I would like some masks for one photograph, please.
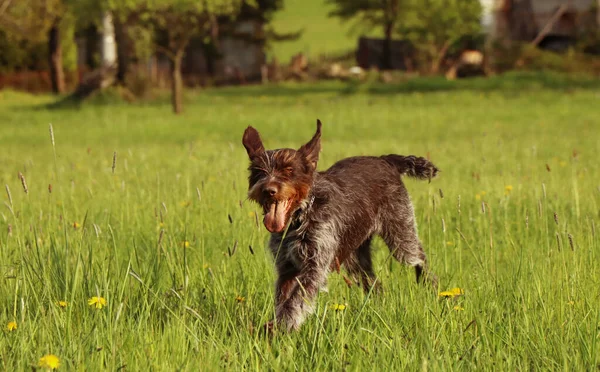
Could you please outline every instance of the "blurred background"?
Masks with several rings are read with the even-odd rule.
[[[209,0],[205,1],[185,0],[0,0],[0,87],[33,92],[51,92],[67,96],[72,100],[82,100],[100,90],[117,88],[116,94],[128,101],[148,99],[157,91],[170,91],[173,112],[183,111],[183,88],[202,88],[221,85],[268,84],[287,80],[310,81],[321,79],[378,79],[384,83],[399,83],[418,76],[439,75],[451,79],[498,74],[511,70],[547,70],[594,75],[600,74],[600,0]]]

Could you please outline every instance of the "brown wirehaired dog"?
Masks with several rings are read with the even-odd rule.
[[[418,282],[424,277],[435,286],[437,279],[426,271],[426,256],[418,238],[412,204],[400,176],[405,175],[421,179],[431,179],[439,171],[430,161],[420,157],[395,155],[350,157],[336,163],[326,171],[316,172],[321,144],[321,122],[317,119],[317,130],[312,139],[297,150],[291,149],[265,150],[258,131],[252,127],[245,129],[243,143],[250,159],[249,198],[263,207],[264,225],[271,234],[269,246],[274,257],[278,277],[275,288],[276,321],[288,330],[298,329],[307,314],[312,311],[312,303],[319,289],[325,287],[328,273],[342,265],[355,278],[360,280],[365,291],[370,291],[376,282],[371,259],[370,243],[374,235],[382,236],[395,259],[415,267]]]

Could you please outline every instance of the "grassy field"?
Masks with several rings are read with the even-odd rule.
[[[167,101],[135,105],[89,105],[79,109],[49,110],[50,97],[0,92],[0,176],[3,192],[0,218],[0,370],[24,371],[36,366],[45,354],[58,356],[61,370],[366,370],[594,370],[600,367],[600,215],[600,162],[599,83],[553,76],[512,75],[493,79],[453,83],[432,79],[395,87],[334,83],[217,89],[189,94],[185,114],[173,117]],[[446,299],[414,283],[414,272],[392,261],[382,241],[376,241],[376,266],[385,294],[366,297],[357,286],[347,287],[341,275],[331,274],[328,293],[320,293],[315,313],[298,332],[264,339],[257,330],[273,316],[273,272],[271,258],[265,248],[268,234],[255,215],[258,207],[245,201],[247,158],[240,139],[247,124],[259,128],[268,147],[298,147],[312,136],[317,116],[324,122],[320,170],[350,155],[396,153],[429,156],[443,173],[430,183],[406,180],[415,205],[420,235],[443,290],[460,287],[464,295]],[[106,300],[104,307],[90,302],[95,296]],[[28,185],[25,193],[19,171]]]

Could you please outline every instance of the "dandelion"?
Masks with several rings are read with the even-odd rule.
[[[181,201],[180,204],[181,207],[185,208],[191,205],[191,201],[187,200],[183,200],[185,201]]]
[[[446,244],[448,246],[454,246],[454,242],[450,241],[447,241]]]
[[[48,354],[40,358],[38,365],[40,368],[51,369],[53,370],[59,368],[60,364],[60,362],[59,358],[55,355],[51,354]]]
[[[209,266],[206,262],[203,266],[203,269],[208,269],[209,267]]]
[[[76,229],[77,229],[81,226],[80,223],[76,222],[73,223],[73,228]]]
[[[190,242],[186,240],[182,242],[183,247],[185,248],[189,248],[190,246]]]
[[[16,321],[10,321],[12,322],[8,322],[7,326],[7,330],[10,332],[15,331],[18,327]]]
[[[457,297],[464,294],[464,291],[460,288],[456,287],[449,290],[440,292],[438,295],[439,297],[448,298],[452,298]]]
[[[464,311],[464,308],[462,307],[463,306],[457,305],[453,307],[453,310],[458,311]]]
[[[567,162],[563,160],[564,161],[560,161],[560,163],[559,163],[561,167],[565,167],[567,164]]]
[[[475,196],[476,200],[479,200],[477,201],[481,200],[481,194],[476,194]]]
[[[106,307],[106,299],[102,297],[98,297],[94,296],[95,297],[91,297],[88,301],[88,305],[90,306],[94,306],[97,309],[102,309],[105,305]]]
[[[506,185],[505,188],[505,195],[509,195],[513,189],[513,186],[511,185]]]
[[[574,306],[575,302],[572,300],[571,300],[567,302],[568,305],[573,306]]]
[[[456,287],[454,288],[453,288],[449,291],[452,292],[455,296],[459,296],[464,294],[464,291],[460,288]]]
[[[330,306],[330,309],[334,311],[343,311],[347,308],[347,304],[334,304]]]
[[[486,195],[486,191],[482,191],[480,192],[481,196],[485,196]]]
[[[243,303],[245,301],[245,297],[239,295],[237,296],[236,296],[235,300],[239,303]]]
[[[61,300],[60,300],[56,302],[56,305],[60,307],[61,308],[66,308],[68,304],[67,301]]]

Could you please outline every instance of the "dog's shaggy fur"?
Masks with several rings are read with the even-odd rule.
[[[289,149],[265,150],[258,132],[250,126],[243,134],[243,143],[250,159],[249,198],[262,206],[264,214],[263,224],[271,233],[270,248],[274,257],[278,276],[275,288],[276,322],[288,329],[298,329],[307,314],[311,312],[312,303],[319,289],[325,287],[328,273],[341,265],[369,291],[377,282],[372,266],[370,244],[374,235],[382,236],[395,259],[415,267],[418,282],[425,277],[435,286],[435,276],[426,271],[426,256],[417,235],[413,206],[400,176],[405,175],[421,179],[432,179],[439,170],[426,159],[413,156],[389,155],[379,157],[363,156],[343,159],[324,172],[316,172],[320,149],[321,123],[317,120],[317,131],[311,140],[297,150]]]

